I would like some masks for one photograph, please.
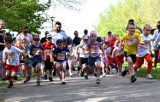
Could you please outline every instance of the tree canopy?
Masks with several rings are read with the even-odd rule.
[[[160,18],[159,20],[160,14],[160,0],[122,0],[118,2],[117,5],[110,5],[110,6],[109,10],[107,10],[100,14],[100,19],[99,24],[95,27],[98,32],[100,36],[107,36],[107,32],[110,31],[114,32],[120,37],[126,32],[125,29],[129,19],[134,19],[135,23],[141,27],[143,28],[144,24],[151,24],[153,27],[154,28],[158,20],[159,22]]]
[[[7,29],[9,29],[20,32],[23,26],[26,25],[29,27],[30,31],[31,32],[38,33],[38,31],[41,27],[42,24],[48,20],[48,18],[41,15],[45,14],[45,11],[48,10],[51,5],[57,7],[55,6],[61,5],[67,8],[72,9],[76,9],[76,4],[81,4],[82,0],[42,0],[43,2],[44,3],[40,3],[41,0],[0,0],[0,19],[1,19],[5,21],[5,25]]]

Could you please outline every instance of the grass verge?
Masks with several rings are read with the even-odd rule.
[[[160,80],[160,63],[157,64],[157,69],[155,70],[152,69],[152,71],[151,75],[156,79]],[[143,64],[142,66],[137,73],[137,76],[140,77],[146,77],[147,75],[147,69]],[[123,67],[126,67],[128,65],[126,61],[123,65]]]
[[[0,81],[0,87],[5,85],[8,84],[8,81]],[[18,77],[18,80],[17,81],[20,81],[23,80],[24,78],[23,76]],[[31,78],[33,78],[37,76],[37,74],[36,73],[32,73],[32,75]],[[15,81],[16,82],[16,81]],[[1,102],[1,101],[0,102]]]

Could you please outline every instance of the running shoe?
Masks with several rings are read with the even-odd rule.
[[[128,71],[128,69],[126,67],[125,69],[122,73],[123,78],[125,75],[126,77],[126,75]]]
[[[13,87],[13,83],[9,83],[7,87],[8,88],[9,88]]]
[[[36,83],[38,87],[39,85],[40,87],[40,80],[38,79]]]
[[[24,83],[27,83],[30,79],[30,77],[26,77],[28,78],[25,78]]]
[[[100,84],[100,79],[97,79],[96,82],[96,84]]]
[[[153,79],[153,76],[151,74],[147,74],[147,78],[149,79]]]
[[[63,85],[67,83],[64,81],[61,83]]]
[[[87,74],[83,76],[85,77],[83,78],[88,79],[88,75]]]
[[[53,81],[52,77],[49,77],[49,81]]]
[[[137,79],[134,74],[133,76],[132,74],[131,79],[131,83],[134,83]]]

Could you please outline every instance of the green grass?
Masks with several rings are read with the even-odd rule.
[[[156,79],[160,80],[160,63],[157,64],[157,69],[155,70],[152,69],[152,71],[151,75]],[[143,64],[142,66],[137,73],[137,76],[140,77],[146,77],[147,75],[147,69]],[[126,67],[128,65],[126,61],[123,65],[123,67]]]
[[[8,84],[8,81],[0,81],[0,87],[5,85]],[[22,77],[21,75],[19,78],[18,76],[18,81],[20,81],[24,79],[23,75]],[[36,73],[32,73],[32,78],[36,77],[38,75]]]

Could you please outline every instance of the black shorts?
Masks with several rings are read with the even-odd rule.
[[[46,59],[45,63],[44,61],[45,65],[45,68],[46,70],[53,69],[53,64],[54,63],[50,62],[50,59]]]
[[[80,58],[80,61],[81,65],[84,64],[88,65],[88,58]]]
[[[127,59],[127,57],[131,57],[132,60],[135,65],[136,59],[136,55],[135,54],[131,54],[127,52],[124,52],[124,55]]]

